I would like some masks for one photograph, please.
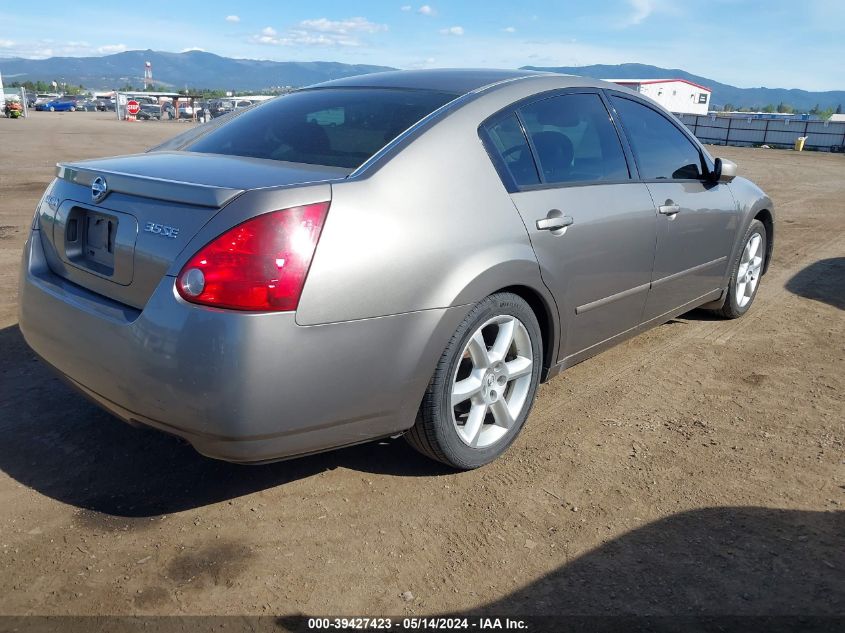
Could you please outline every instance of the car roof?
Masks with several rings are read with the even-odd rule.
[[[439,91],[461,95],[499,82],[521,78],[551,75],[555,73],[523,70],[489,69],[426,69],[424,70],[404,70],[373,73],[334,80],[311,86],[307,89],[344,87],[367,88],[401,88]]]

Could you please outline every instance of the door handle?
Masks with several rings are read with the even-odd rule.
[[[568,227],[574,223],[574,219],[569,216],[556,215],[554,216],[551,215],[547,217],[536,221],[536,226],[538,230],[559,231]]]
[[[665,215],[669,216],[673,216],[680,212],[680,205],[672,203],[671,201],[667,201],[667,204],[659,206],[658,209],[659,213]]]

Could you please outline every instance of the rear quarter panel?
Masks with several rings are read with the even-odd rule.
[[[297,323],[309,325],[462,305],[470,306],[500,288],[518,284],[534,289],[551,308],[553,321],[557,322],[556,306],[540,277],[539,266],[524,225],[477,134],[480,122],[513,102],[538,91],[559,88],[560,78],[549,77],[527,83],[515,82],[496,87],[445,116],[375,170],[332,185],[332,203],[297,312]]]

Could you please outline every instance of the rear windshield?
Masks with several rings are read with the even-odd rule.
[[[349,168],[356,168],[405,130],[432,112],[455,98],[454,94],[420,90],[354,88],[338,89],[303,90],[275,99],[244,113],[205,135],[187,147],[188,151],[223,154]]]

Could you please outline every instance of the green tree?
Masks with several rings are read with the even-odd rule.
[[[727,112],[734,111],[735,109],[734,105],[730,103],[728,103],[723,106],[722,111]]]
[[[836,109],[835,114],[842,114],[842,104],[839,104]]]
[[[826,121],[830,119],[834,113],[834,108],[830,107],[823,110],[819,110],[816,114],[821,120]]]
[[[794,108],[788,104],[781,102],[777,107],[777,113],[787,113],[789,114],[794,113]]]
[[[771,104],[767,104],[767,105],[763,107],[762,112],[769,113],[774,113],[776,110],[775,106]],[[778,108],[780,107],[779,105]]]

